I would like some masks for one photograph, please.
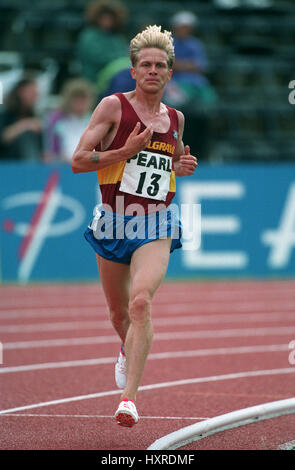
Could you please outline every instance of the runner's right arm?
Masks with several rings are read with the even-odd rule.
[[[152,135],[152,128],[148,127],[139,134],[140,126],[139,122],[129,136],[122,148],[114,150],[98,151],[94,151],[97,146],[107,135],[111,130],[120,120],[121,108],[119,100],[115,96],[110,96],[103,99],[96,108],[93,113],[88,126],[82,135],[80,140],[74,152],[71,163],[72,169],[74,173],[96,171],[120,161],[127,160],[145,148],[150,140]]]

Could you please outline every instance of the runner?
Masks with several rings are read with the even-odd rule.
[[[85,234],[85,238],[96,251],[99,273],[106,298],[112,323],[122,343],[115,369],[116,385],[122,389],[121,401],[115,414],[116,423],[125,426],[132,426],[138,422],[138,413],[135,405],[136,395],[153,338],[153,328],[151,320],[151,305],[153,296],[164,278],[168,265],[170,253],[181,246],[181,224],[171,204],[176,189],[175,176],[190,176],[197,167],[197,159],[191,155],[189,146],[182,143],[184,117],[182,113],[161,103],[166,83],[171,79],[174,57],[172,34],[155,25],[148,27],[132,39],[130,45],[131,73],[136,85],[135,90],[122,94],[118,93],[104,98],[94,110],[89,125],[83,134],[72,158],[73,173],[97,171],[103,201]]]

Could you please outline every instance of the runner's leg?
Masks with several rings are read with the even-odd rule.
[[[127,375],[126,386],[122,394],[122,398],[126,398],[135,401],[137,391],[142,375],[147,356],[151,347],[153,335],[153,329],[151,319],[151,304],[153,296],[164,277],[168,266],[170,251],[171,239],[159,239],[143,245],[134,252],[131,261],[130,269],[131,279],[129,310],[130,325],[127,334],[124,347],[127,361]]]
[[[130,277],[130,267],[126,264],[114,262],[97,255],[97,262],[101,281],[109,311],[110,318],[114,328],[120,337],[123,345],[124,345],[126,336],[130,321],[128,312]]]

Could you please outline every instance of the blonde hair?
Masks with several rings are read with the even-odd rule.
[[[174,62],[175,55],[173,42],[172,33],[168,31],[161,31],[161,26],[154,25],[152,26],[147,26],[146,29],[139,33],[131,40],[130,45],[130,58],[133,66],[135,66],[137,62],[140,51],[145,48],[156,48],[164,50],[167,54],[168,58],[168,67],[172,69]]]

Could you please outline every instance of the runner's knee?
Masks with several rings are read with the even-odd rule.
[[[133,322],[137,322],[144,323],[150,320],[151,297],[148,292],[143,292],[136,295],[130,300],[129,311],[130,320]]]
[[[109,313],[110,319],[113,325],[115,326],[119,326],[125,322],[129,322],[128,307],[116,306],[109,308]]]

